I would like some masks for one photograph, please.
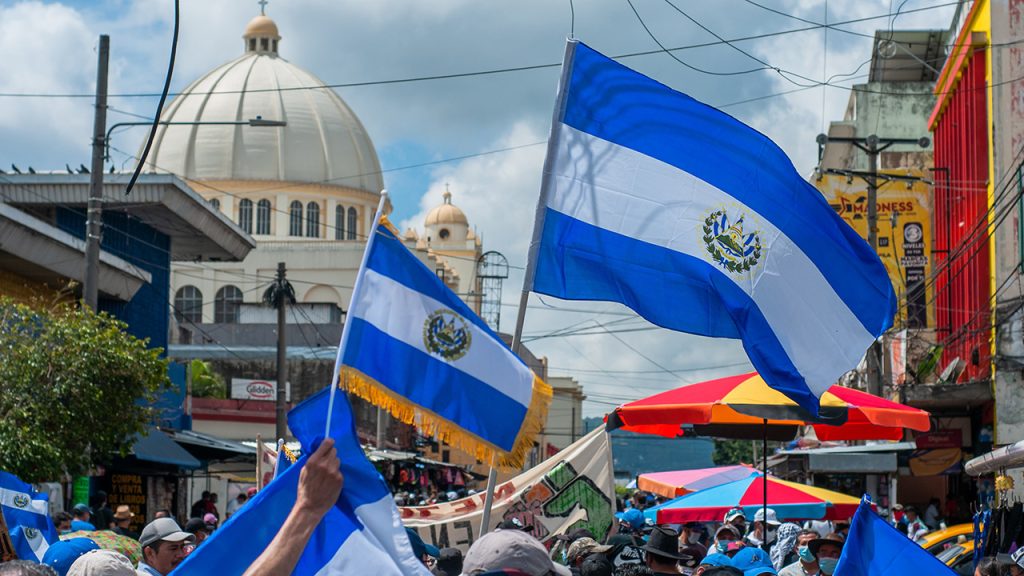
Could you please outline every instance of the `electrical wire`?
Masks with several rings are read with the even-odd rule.
[[[152,146],[163,110],[170,88],[173,73],[179,34],[180,12],[179,0],[174,0],[174,22],[170,55],[168,66],[163,89],[159,100],[150,133],[140,159],[128,183],[124,195],[129,195],[140,175]]]
[[[265,92],[283,92],[301,90],[317,90],[385,85],[481,76],[560,67],[562,62],[511,67],[447,74],[442,74],[384,80],[328,84],[312,86],[300,86],[247,90],[233,90],[201,92],[190,92],[189,95],[232,94],[244,93],[251,94]],[[93,98],[94,94],[82,93],[54,93],[32,92],[26,93],[0,92],[0,97],[21,98]],[[728,41],[733,43],[774,37],[820,29],[825,26],[821,24],[815,24],[811,26],[733,38]],[[887,13],[832,23],[830,27],[866,22],[890,18],[893,14]],[[611,57],[616,60],[653,55],[665,51],[660,49],[625,53]],[[673,52],[720,45],[724,42],[714,41],[674,47],[667,49]],[[955,1],[903,11],[903,14],[923,12],[956,5],[960,2]],[[140,98],[159,97],[159,93],[121,93],[108,95],[108,98]],[[182,92],[171,92],[169,96],[180,96]]]

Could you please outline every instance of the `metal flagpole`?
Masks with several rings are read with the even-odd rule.
[[[359,295],[361,285],[369,255],[376,237],[376,230],[379,225],[387,199],[387,191],[383,189],[371,228],[368,232],[366,245],[357,276],[355,280],[348,310],[350,313],[353,304]],[[330,437],[330,425],[338,382],[344,351],[346,347],[350,333],[351,319],[346,316],[336,358],[335,364],[331,380],[327,417],[325,427],[325,438]]]
[[[767,522],[768,492],[768,477],[767,456],[768,452],[767,448],[768,426],[768,419],[764,417],[763,422],[762,454],[763,470],[763,503],[762,512],[763,518],[762,523],[763,539],[763,543],[767,543],[768,533],[767,535],[768,526]]]
[[[558,126],[563,118],[567,94],[565,89],[572,67],[572,58],[577,41],[568,39],[563,60],[562,71],[549,140],[547,153],[544,166],[541,189],[535,214],[535,224],[525,273],[511,350],[517,357],[520,351],[523,327],[529,296],[533,283],[536,255],[543,229],[546,204],[546,192],[549,181],[549,168],[556,150]],[[494,459],[492,457],[479,535],[488,533],[497,474]]]

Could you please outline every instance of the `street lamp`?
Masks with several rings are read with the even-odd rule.
[[[261,116],[255,116],[257,117],[242,121],[160,121],[156,123],[159,125],[228,125],[258,127],[286,127],[288,122],[279,120],[269,120],[265,119]],[[154,122],[119,122],[111,126],[107,131],[104,139],[105,153],[104,159],[110,161],[110,139],[113,131],[119,127],[132,126],[152,126]]]

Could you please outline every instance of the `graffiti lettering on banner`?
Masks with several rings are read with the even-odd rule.
[[[507,520],[516,519],[549,548],[554,544],[554,536],[580,528],[589,529],[600,542],[613,530],[614,498],[613,468],[607,432],[598,428],[539,465],[496,487],[491,517],[495,525]],[[401,508],[403,524],[416,530],[424,540],[440,547],[457,547],[465,552],[479,536],[485,495],[481,493],[466,498],[429,506]]]

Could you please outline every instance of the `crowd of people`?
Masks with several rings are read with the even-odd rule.
[[[406,530],[413,554],[435,576],[664,576],[668,575],[707,576],[830,576],[834,574],[848,536],[849,523],[814,520],[803,525],[780,521],[772,507],[759,509],[749,520],[743,508],[730,509],[720,520],[669,525],[651,523],[642,510],[658,501],[641,493],[629,501],[628,507],[615,515],[617,525],[600,538],[584,527],[555,537],[547,546],[532,535],[533,528],[511,516],[474,542],[464,555],[458,548],[437,548],[424,542],[415,529]],[[92,506],[75,506],[71,514],[54,518],[61,531],[105,529],[138,541],[139,558],[99,547],[92,539],[73,537],[50,546],[42,564],[20,561],[0,564],[0,576],[167,576],[217,528],[216,499],[206,493],[192,508],[193,516],[183,528],[164,510],[136,536],[130,530],[132,513],[125,505],[104,513],[105,501]],[[272,541],[246,571],[246,576],[288,575],[296,565],[316,526],[338,499],[344,483],[333,441],[327,438],[311,456],[300,475],[297,498],[290,514]],[[1024,548],[1007,564],[988,558],[978,565],[975,576],[1024,576]],[[904,510],[909,533],[917,520],[915,510]],[[240,495],[229,509],[236,513],[250,495]]]

